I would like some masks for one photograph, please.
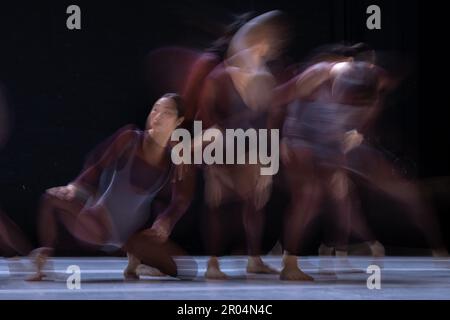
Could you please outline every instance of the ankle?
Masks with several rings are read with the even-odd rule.
[[[210,267],[214,267],[219,268],[219,262],[217,257],[210,257],[210,259],[209,259],[207,264],[208,268]]]
[[[298,267],[297,256],[288,254],[285,254],[283,257],[283,261],[284,267]]]

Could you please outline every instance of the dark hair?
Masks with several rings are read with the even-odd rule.
[[[222,36],[219,39],[215,40],[210,48],[206,49],[206,52],[210,52],[215,54],[219,56],[223,60],[228,49],[228,47],[232,38],[237,32],[243,26],[249,21],[257,16],[255,12],[246,12],[246,13],[235,15],[233,17],[233,22],[228,25],[224,28]]]
[[[177,111],[178,118],[183,117],[186,109],[182,98],[179,94],[175,93],[166,93],[160,98],[168,98],[172,99],[175,103]]]

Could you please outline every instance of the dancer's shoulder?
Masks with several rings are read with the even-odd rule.
[[[122,146],[120,145],[125,145],[142,137],[144,133],[143,131],[139,129],[134,125],[128,125],[123,127],[116,132],[114,136],[116,137],[114,143],[117,145]]]

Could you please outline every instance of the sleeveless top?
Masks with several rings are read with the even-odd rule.
[[[174,167],[169,159],[169,165],[162,170],[154,167],[147,164],[147,170],[155,170],[156,172],[154,180],[147,188],[143,189],[132,184],[133,163],[137,160],[137,150],[141,141],[142,133],[139,131],[139,136],[131,141],[113,164],[102,172],[97,195],[89,198],[84,207],[93,210],[96,207],[101,207],[107,210],[112,226],[111,238],[105,245],[103,249],[106,251],[113,250],[122,247],[129,237],[144,227],[150,216],[151,203],[161,189],[166,185],[170,178]],[[119,165],[119,161],[124,161],[124,165]],[[165,151],[170,152],[168,148]]]

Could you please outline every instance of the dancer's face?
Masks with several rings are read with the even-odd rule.
[[[175,102],[172,98],[163,97],[158,100],[154,105],[147,119],[147,127],[159,132],[164,133],[170,134],[176,127],[180,125],[183,120],[183,117],[178,117],[178,113]]]

